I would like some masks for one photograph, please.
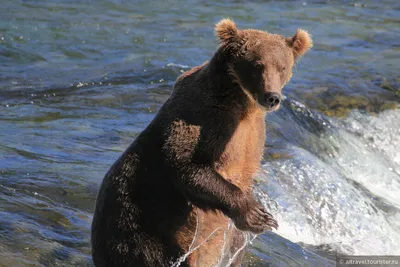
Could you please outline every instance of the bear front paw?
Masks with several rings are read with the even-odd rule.
[[[264,207],[257,202],[251,197],[246,202],[241,209],[241,210],[237,216],[233,216],[232,220],[233,220],[237,229],[244,231],[249,231],[255,234],[259,234],[267,230],[272,230],[272,228],[278,229],[278,224],[277,222],[270,213],[266,211]]]

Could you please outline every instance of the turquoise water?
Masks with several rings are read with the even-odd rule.
[[[169,95],[174,81],[180,73],[210,58],[217,46],[212,26],[223,17],[232,17],[240,28],[253,27],[291,37],[299,27],[308,30],[313,36],[315,47],[298,63],[291,81],[284,90],[286,97],[281,110],[267,117],[268,129],[263,169],[257,177],[257,196],[274,212],[280,223],[279,231],[260,235],[251,245],[244,266],[333,266],[335,254],[400,254],[400,131],[400,75],[400,1],[227,1],[215,2],[177,1],[160,2],[92,1],[32,1],[2,0],[0,11],[0,266],[91,266],[89,234],[95,198],[100,182],[109,167],[149,122]]]

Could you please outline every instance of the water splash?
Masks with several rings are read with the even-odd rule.
[[[245,239],[245,243],[234,253],[232,257],[230,257],[228,264],[225,266],[231,266],[231,265],[236,259],[236,258],[239,254],[241,252],[245,249],[247,245],[251,244],[254,239],[256,239],[257,235],[254,235],[248,232],[246,232],[245,234],[244,232]],[[217,265],[217,267],[223,267],[218,265]]]
[[[399,128],[400,114],[399,110],[390,110],[375,117],[355,111],[343,121],[331,119],[332,126],[319,133],[312,133],[304,146],[319,143],[319,147],[307,150],[294,143],[286,145],[285,150],[291,156],[287,159],[273,160],[265,163],[259,177],[263,182],[260,188],[268,193],[268,196],[260,196],[270,209],[276,209],[272,199],[278,203],[277,218],[280,225],[277,233],[293,242],[299,242],[316,246],[328,246],[339,253],[372,255],[379,254],[398,254],[400,250],[400,228],[397,222],[400,215],[400,199],[398,195],[400,188],[399,164],[400,150]],[[289,128],[280,131],[290,132]]]
[[[226,261],[225,257],[227,256],[225,252],[226,252],[228,242],[227,237],[227,231],[230,231],[234,224],[230,219],[227,224],[227,229],[224,233],[223,244],[221,248],[221,252],[218,261],[213,267],[219,267],[230,266],[236,259],[240,252],[241,252],[245,249],[247,245],[251,243],[257,236],[247,232],[243,233],[245,238],[244,244],[233,253],[233,255],[229,257],[228,263],[224,265],[224,261]],[[210,233],[208,237],[195,247],[193,247],[196,241],[198,236],[199,226],[199,215],[197,212],[196,219],[196,229],[190,246],[189,247],[188,252],[183,255],[174,262],[172,263],[171,267],[178,267],[193,253],[206,243],[214,234],[223,229],[222,226],[217,228],[212,232]]]
[[[227,238],[227,231],[224,231],[223,246],[222,245],[220,254],[221,255],[216,265],[216,266],[220,266],[222,263],[222,261],[225,255],[225,251],[227,242],[225,241],[227,241],[226,236]],[[232,226],[232,224],[230,220],[229,219],[228,226],[228,231]]]
[[[178,259],[176,262],[172,263],[172,266],[170,267],[178,267],[194,252],[198,249],[205,243],[217,232],[223,228],[221,227],[216,228],[213,232],[211,232],[207,238],[201,242],[198,246],[194,247],[193,246],[195,242],[197,239],[199,227],[199,215],[197,212],[196,217],[196,227],[193,239],[191,244],[189,247],[188,252],[179,258]]]

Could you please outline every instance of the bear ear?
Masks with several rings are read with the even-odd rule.
[[[220,42],[220,43],[225,44],[235,40],[238,35],[238,31],[234,22],[230,19],[223,19],[217,23],[215,27],[216,36],[217,36]]]
[[[311,37],[306,30],[298,29],[295,35],[292,37],[286,39],[287,44],[293,49],[295,58],[296,59],[301,56],[305,54],[313,45]]]

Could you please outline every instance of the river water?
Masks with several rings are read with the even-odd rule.
[[[263,168],[257,176],[256,192],[261,201],[271,209],[281,225],[278,230],[260,235],[251,243],[243,266],[334,266],[335,253],[373,255],[400,255],[400,249],[400,5],[400,1],[218,1],[183,1],[148,2],[109,0],[90,1],[64,0],[2,0],[0,10],[0,266],[92,266],[89,237],[95,199],[102,178],[110,166],[151,120],[169,95],[174,81],[179,74],[211,57],[217,46],[212,26],[222,17],[233,17],[239,28],[252,27],[291,37],[299,27],[308,30],[313,36],[315,46],[297,65],[292,80],[283,91],[286,97],[280,110],[267,116],[267,135]]]

